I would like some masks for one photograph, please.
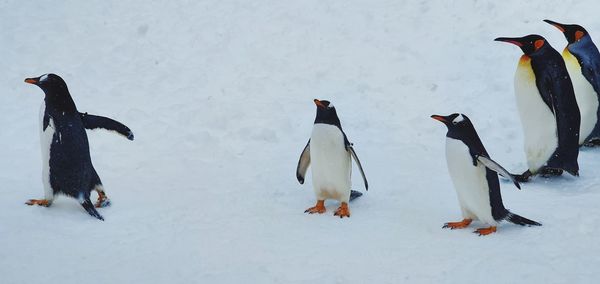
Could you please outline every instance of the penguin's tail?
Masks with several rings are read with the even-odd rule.
[[[82,207],[86,210],[88,214],[102,221],[104,221],[104,218],[98,213],[93,204],[89,198],[85,199],[81,202]]]
[[[361,192],[355,190],[351,190],[350,197],[349,201],[352,201],[363,195]]]
[[[510,212],[509,211],[505,219],[506,220],[514,224],[520,225],[523,226],[542,226],[542,224],[537,222],[518,215]]]

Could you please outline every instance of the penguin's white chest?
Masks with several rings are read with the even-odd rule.
[[[462,141],[455,139],[447,138],[446,143],[446,154],[448,170],[455,188],[464,219],[465,218],[479,220],[488,224],[493,225],[497,223],[492,216],[489,193],[489,188],[486,176],[486,168],[479,162],[477,166],[473,166],[471,155],[469,153],[469,148]]]
[[[51,147],[53,140],[55,129],[54,121],[50,117],[48,126],[44,131],[43,126],[43,121],[45,110],[45,102],[43,102],[40,109],[40,139],[42,162],[42,180],[44,188],[45,194],[45,199],[52,200],[53,195],[53,191],[51,187],[50,180],[50,155]]]
[[[345,148],[343,133],[339,128],[333,125],[323,124],[314,124],[310,142],[310,153],[313,185],[317,199],[321,200],[328,199],[333,199],[345,202],[349,201],[351,182],[351,156]]]
[[[544,102],[536,85],[535,75],[531,66],[531,61],[529,57],[524,56],[520,59],[515,76],[515,92],[518,109],[524,133],[524,144],[529,169],[532,173],[536,173],[549,159],[557,147],[558,143],[556,120],[551,110]]]
[[[572,55],[566,47],[562,54],[570,77],[572,81],[578,106],[580,111],[581,117],[579,144],[583,144],[585,139],[592,133],[597,121],[597,111],[599,104],[596,92],[593,87],[582,74],[581,66],[575,56]]]

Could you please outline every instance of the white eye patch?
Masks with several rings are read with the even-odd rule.
[[[455,124],[456,124],[463,121],[464,119],[463,115],[461,114],[460,114],[452,121],[454,125]]]
[[[48,75],[46,74],[42,76],[41,76],[39,80],[40,81],[42,82],[47,80],[48,79]]]
[[[331,102],[328,106],[328,108],[334,108],[334,106]]]

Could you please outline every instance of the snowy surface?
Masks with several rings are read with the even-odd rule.
[[[503,181],[504,204],[516,213],[543,223],[544,227],[526,228],[504,223],[493,236],[479,237],[471,233],[480,223],[467,230],[441,230],[442,223],[462,219],[444,159],[445,127],[428,116],[462,111],[471,118],[491,156],[513,173],[526,169],[522,135],[513,92],[513,76],[520,50],[513,46],[492,41],[496,37],[541,33],[560,51],[566,43],[561,33],[541,19],[580,23],[600,42],[597,1],[424,1],[222,1],[0,1],[0,111],[3,115],[0,143],[0,273],[1,283],[306,283],[310,281],[325,283],[596,283],[600,257],[600,176],[600,149],[580,152],[580,178],[538,179],[519,190]],[[132,127],[137,139],[132,142],[110,132],[89,132],[92,158],[114,206],[99,210],[106,219],[103,223],[87,215],[74,199],[59,198],[51,208],[24,206],[26,199],[43,197],[37,113],[44,93],[36,87],[23,83],[23,78],[55,72],[65,79],[80,111],[112,117]],[[337,204],[327,201],[327,214],[316,216],[302,213],[315,202],[309,178],[301,187],[295,178],[296,161],[309,136],[315,112],[313,98],[330,99],[336,106],[343,126],[362,161],[371,190],[350,205],[352,218],[341,220],[332,216]],[[354,189],[364,191],[359,174],[354,169]]]

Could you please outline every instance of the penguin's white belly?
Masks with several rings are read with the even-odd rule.
[[[486,168],[479,162],[477,166],[473,166],[471,155],[469,153],[469,149],[462,141],[455,139],[447,138],[446,143],[446,154],[448,170],[457,193],[458,198],[464,218],[479,220],[490,225],[494,225],[497,223],[492,216],[489,194],[489,188],[486,176]]]
[[[579,144],[583,144],[585,139],[592,133],[597,121],[597,111],[599,104],[596,92],[595,91],[592,86],[583,75],[578,61],[566,48],[563,52],[563,57],[565,61],[568,72],[572,81],[578,106],[580,111],[581,117]]]
[[[44,188],[45,194],[45,199],[49,200],[53,200],[53,190],[50,183],[50,154],[51,146],[53,138],[55,131],[55,127],[54,123],[52,119],[49,120],[49,125],[44,131],[43,126],[43,121],[45,110],[45,104],[43,101],[40,111],[40,139],[42,162],[42,180]]]
[[[351,177],[351,160],[350,155],[345,148],[344,141],[344,137],[341,130],[336,126],[325,124],[314,124],[310,142],[310,152],[313,187],[318,200],[333,199],[343,202],[348,202],[350,197]]]
[[[515,92],[518,109],[524,133],[525,150],[529,169],[532,173],[536,173],[540,168],[544,166],[554,152],[558,145],[556,120],[553,113],[543,100],[536,85],[535,76],[528,57],[523,56],[520,61],[515,76]]]

